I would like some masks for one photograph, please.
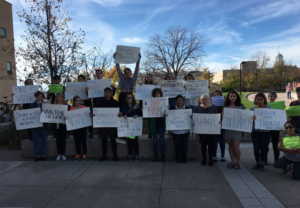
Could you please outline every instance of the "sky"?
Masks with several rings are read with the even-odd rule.
[[[300,67],[300,0],[198,0],[72,0],[64,0],[68,5],[68,9],[74,18],[70,26],[78,29],[81,28],[86,32],[86,40],[85,47],[88,48],[95,44],[100,44],[103,39],[103,47],[107,50],[115,49],[117,45],[124,45],[141,47],[143,57],[143,52],[147,47],[147,42],[150,36],[157,34],[162,34],[171,26],[175,26],[180,25],[192,30],[199,32],[205,39],[207,43],[204,49],[206,55],[201,61],[201,67],[209,67],[210,72],[216,72],[233,67],[239,68],[240,62],[250,60],[251,55],[259,51],[265,51],[270,57],[269,66],[272,66],[279,50],[284,57],[284,59]],[[20,22],[16,13],[22,6],[26,5],[24,0],[6,0],[13,4],[14,32],[16,46],[22,42],[20,37],[26,28],[25,24]]]

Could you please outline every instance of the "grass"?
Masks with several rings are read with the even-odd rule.
[[[254,103],[253,102],[246,99],[245,96],[246,95],[252,92],[242,92],[241,99],[242,104],[244,105],[247,110],[254,106]],[[228,93],[222,93],[222,95],[224,95],[226,97]]]

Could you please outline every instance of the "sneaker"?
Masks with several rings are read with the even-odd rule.
[[[262,171],[266,170],[265,169],[263,164],[260,164],[259,166],[259,170]]]
[[[139,161],[139,157],[140,156],[136,155],[134,160],[135,162]]]
[[[213,162],[218,162],[218,158],[217,157],[213,157]]]
[[[255,170],[259,169],[259,164],[257,164],[251,167],[253,168],[251,169]]]
[[[57,161],[61,160],[61,156],[59,154],[56,158]]]
[[[288,166],[281,172],[281,176],[285,176],[289,173],[288,172],[292,171],[291,170],[290,166]]]
[[[129,155],[128,157],[128,161],[132,161],[132,155]]]
[[[66,156],[62,155],[61,158],[64,162],[66,160]]]
[[[80,156],[81,155],[77,154],[74,159],[76,160],[80,160]]]
[[[225,157],[221,157],[221,162],[225,162],[226,161]]]
[[[87,160],[87,157],[85,153],[82,157],[82,160]]]
[[[210,160],[209,162],[209,166],[213,166],[213,161]]]

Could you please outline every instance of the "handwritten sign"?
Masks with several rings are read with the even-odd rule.
[[[161,82],[161,87],[163,94],[164,97],[174,98],[178,95],[181,94],[179,95],[185,96],[185,90],[184,86],[185,82],[182,80],[163,80],[165,81]]]
[[[244,110],[238,109],[224,108],[223,115],[222,125],[222,129],[233,130],[238,131],[251,133],[252,131],[253,123],[253,119],[254,111]]]
[[[139,47],[135,47],[127,46],[117,45],[116,50],[116,54],[115,58],[114,63],[128,64],[132,64],[137,62],[139,59],[140,48]]]
[[[208,80],[193,80],[189,81],[186,81],[186,98],[193,98],[197,97],[198,98],[204,94],[209,94],[208,85]]]
[[[68,106],[66,105],[59,105],[49,104],[43,103],[42,106],[43,111],[41,114],[40,118],[40,122],[45,123],[65,123],[64,116],[64,112],[67,112],[68,110]]]
[[[160,88],[160,86],[158,86],[147,84],[143,84],[141,85],[137,84],[136,87],[136,99],[141,100],[145,99],[146,98],[150,98],[152,97],[152,93],[153,89],[158,88]]]
[[[286,114],[288,117],[293,116],[300,116],[300,106],[290,106],[285,108],[286,112]]]
[[[300,140],[299,136],[295,136],[291,137],[285,137],[282,139],[283,143],[283,146],[288,149],[295,148],[300,148]]]
[[[144,118],[159,117],[164,117],[164,114],[166,110],[168,110],[167,106],[169,105],[168,102],[168,98],[166,97],[154,97],[152,98],[147,98],[143,100],[143,116]]]
[[[277,102],[269,102],[267,105],[271,107],[273,109],[279,109],[284,110],[285,106],[285,101],[279,101]]]
[[[221,124],[219,123],[221,119],[220,114],[211,114],[197,113],[193,113],[193,132],[197,134],[213,134],[220,135],[221,133]]]
[[[270,130],[284,130],[284,125],[286,122],[287,121],[286,114],[285,110],[281,110],[262,108],[255,108],[255,110],[254,110],[256,118],[255,123],[255,129]]]
[[[16,128],[18,130],[28,129],[40,127],[43,127],[43,125],[40,121],[40,116],[41,112],[40,108],[34,108],[30,109],[14,111],[14,115]]]
[[[118,115],[119,111],[119,108],[93,108],[93,112],[95,115],[93,118],[93,126],[94,128],[109,127],[118,127],[119,125],[119,119]]]
[[[90,108],[83,108],[81,109],[64,112],[64,114],[67,119],[66,121],[67,131],[78,129],[90,126],[92,125],[92,121],[90,115]]]
[[[33,94],[39,90],[39,86],[37,85],[28,85],[26,86],[13,86],[13,94],[14,92],[13,100],[13,104],[21,104],[32,103],[36,100]]]
[[[129,137],[140,136],[142,135],[143,123],[143,118],[141,117],[136,118],[130,117],[126,118],[128,119],[120,118],[119,117],[118,135],[118,137]]]
[[[78,96],[83,100],[87,100],[88,98],[88,96],[85,89],[87,87],[87,83],[85,82],[67,82],[66,84],[65,99],[68,100],[72,100],[74,96]]]
[[[166,118],[166,130],[190,130],[192,127],[192,120],[190,117],[192,114],[192,110],[190,109],[186,109],[184,110],[170,110]]]
[[[216,97],[212,97],[212,104],[216,106],[224,106],[224,96],[214,96]]]
[[[48,86],[50,93],[59,93],[63,92],[63,85],[61,84],[55,84],[51,85],[48,85]]]
[[[111,86],[112,82],[111,83],[111,79],[99,79],[95,80],[89,80],[87,83],[87,87],[89,87],[88,94],[88,98],[103,97],[104,97],[104,89]]]

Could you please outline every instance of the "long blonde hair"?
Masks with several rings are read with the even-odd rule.
[[[201,106],[203,106],[202,101],[203,98],[206,97],[208,98],[208,102],[210,107],[212,104],[210,98],[210,96],[206,94],[204,94],[200,96]]]
[[[57,93],[56,95],[54,104],[59,104],[57,101],[57,97],[61,96],[62,98],[62,104],[65,104],[65,100],[64,97],[62,93]]]

